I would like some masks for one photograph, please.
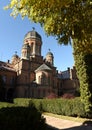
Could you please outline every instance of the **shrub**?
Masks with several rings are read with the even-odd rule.
[[[13,102],[14,102],[15,105],[19,106],[23,106],[28,107],[30,102],[32,99],[28,98],[15,98]]]
[[[19,102],[21,103],[20,105],[30,107],[32,103],[33,104],[34,104],[37,110],[43,112],[47,112],[56,114],[68,116],[71,116],[78,117],[76,116],[81,117],[88,117],[87,113],[85,111],[84,104],[82,103],[80,98],[79,97],[71,99],[63,98],[47,99],[33,99],[27,100],[29,99],[24,99],[24,102],[23,99],[17,99],[16,105],[18,104],[19,107]],[[22,100],[22,104],[21,102]]]
[[[73,116],[76,117],[74,116],[83,117],[87,117],[84,107],[84,105],[81,101],[80,98],[76,98],[69,100],[71,99],[65,99],[62,98],[58,99],[43,99],[41,103],[42,103],[42,109],[44,112],[48,112],[61,115],[69,116]]]
[[[51,99],[58,98],[58,94],[57,96],[56,94],[52,92],[53,93],[51,93],[47,96],[44,98]]]
[[[66,94],[62,95],[62,98],[71,99],[76,97],[72,94],[70,93],[69,93],[64,93]]]
[[[33,103],[34,105],[37,110],[41,112],[42,110],[43,112],[42,105],[42,100],[44,99],[33,99],[29,101],[29,108]]]

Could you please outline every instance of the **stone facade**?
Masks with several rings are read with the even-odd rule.
[[[80,84],[77,76],[76,68],[75,67],[71,68],[73,69],[67,68],[67,70],[59,73],[59,77],[62,81],[61,86],[61,91],[64,93],[75,93],[75,91],[79,89]]]
[[[76,70],[74,66],[73,70],[68,68],[68,70],[61,73],[58,73],[55,66],[54,65],[54,57],[52,53],[52,52],[49,51],[46,56],[46,58],[43,58],[42,54],[41,56],[42,39],[40,35],[34,30],[32,30],[25,35],[23,45],[21,51],[21,56],[20,58],[17,54],[13,55],[10,63],[0,62],[0,66],[1,70],[0,69],[0,74],[3,78],[5,76],[10,78],[11,76],[14,80],[13,88],[13,96],[16,97],[40,98],[46,97],[49,94],[53,92],[54,93],[59,96],[62,92],[63,91],[70,90],[73,92],[75,91],[78,86],[79,88],[79,82],[76,74]],[[10,85],[10,81],[7,80],[9,83],[7,87],[7,83],[6,81],[7,90],[6,88],[7,92]],[[4,67],[4,72],[3,70]]]
[[[9,63],[1,62],[0,60],[0,98],[1,100],[3,96],[4,99],[13,98],[14,96],[14,92],[16,85],[16,79],[17,75],[15,71]]]

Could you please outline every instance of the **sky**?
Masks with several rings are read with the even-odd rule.
[[[8,62],[6,61],[11,60],[12,57],[15,53],[17,50],[17,53],[20,57],[21,55],[21,49],[23,44],[23,40],[26,33],[32,30],[33,27],[35,27],[35,31],[36,31],[41,35],[43,44],[42,45],[42,53],[41,53],[44,58],[49,50],[50,49],[54,56],[54,66],[58,68],[57,69],[58,71],[62,71],[67,70],[68,67],[72,68],[72,66],[74,66],[73,51],[71,46],[70,45],[66,46],[62,45],[59,45],[57,40],[55,39],[56,38],[51,36],[47,37],[47,36],[43,29],[40,25],[41,24],[36,24],[28,20],[28,18],[24,18],[24,20],[23,21],[19,15],[15,20],[14,18],[10,16],[11,10],[7,10],[7,11],[2,8],[8,4],[10,0],[0,0],[0,61]]]

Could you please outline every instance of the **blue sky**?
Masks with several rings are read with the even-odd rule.
[[[27,32],[32,30],[32,27],[35,27],[35,30],[41,35],[43,43],[42,48],[42,56],[45,57],[49,49],[51,50],[51,51],[54,55],[54,64],[56,68],[57,66],[57,70],[62,71],[66,70],[67,68],[68,67],[72,68],[73,64],[74,66],[74,61],[72,52],[72,48],[69,44],[69,46],[59,45],[57,41],[54,37],[48,36],[50,37],[47,37],[44,31],[40,25],[39,24],[35,24],[31,22],[26,18],[23,21],[19,15],[15,20],[14,18],[10,16],[10,10],[5,11],[4,9],[3,11],[3,7],[9,3],[9,0],[0,0],[0,60],[3,61],[11,60],[13,53],[14,55],[16,50],[17,52],[17,53],[20,57],[21,53],[21,49],[23,44],[23,40],[24,36]]]

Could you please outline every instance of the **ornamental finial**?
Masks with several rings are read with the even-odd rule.
[[[16,56],[17,55],[17,51],[15,51]]]
[[[35,30],[35,27],[32,27],[33,30]]]
[[[52,49],[48,49],[50,53],[51,50]]]

